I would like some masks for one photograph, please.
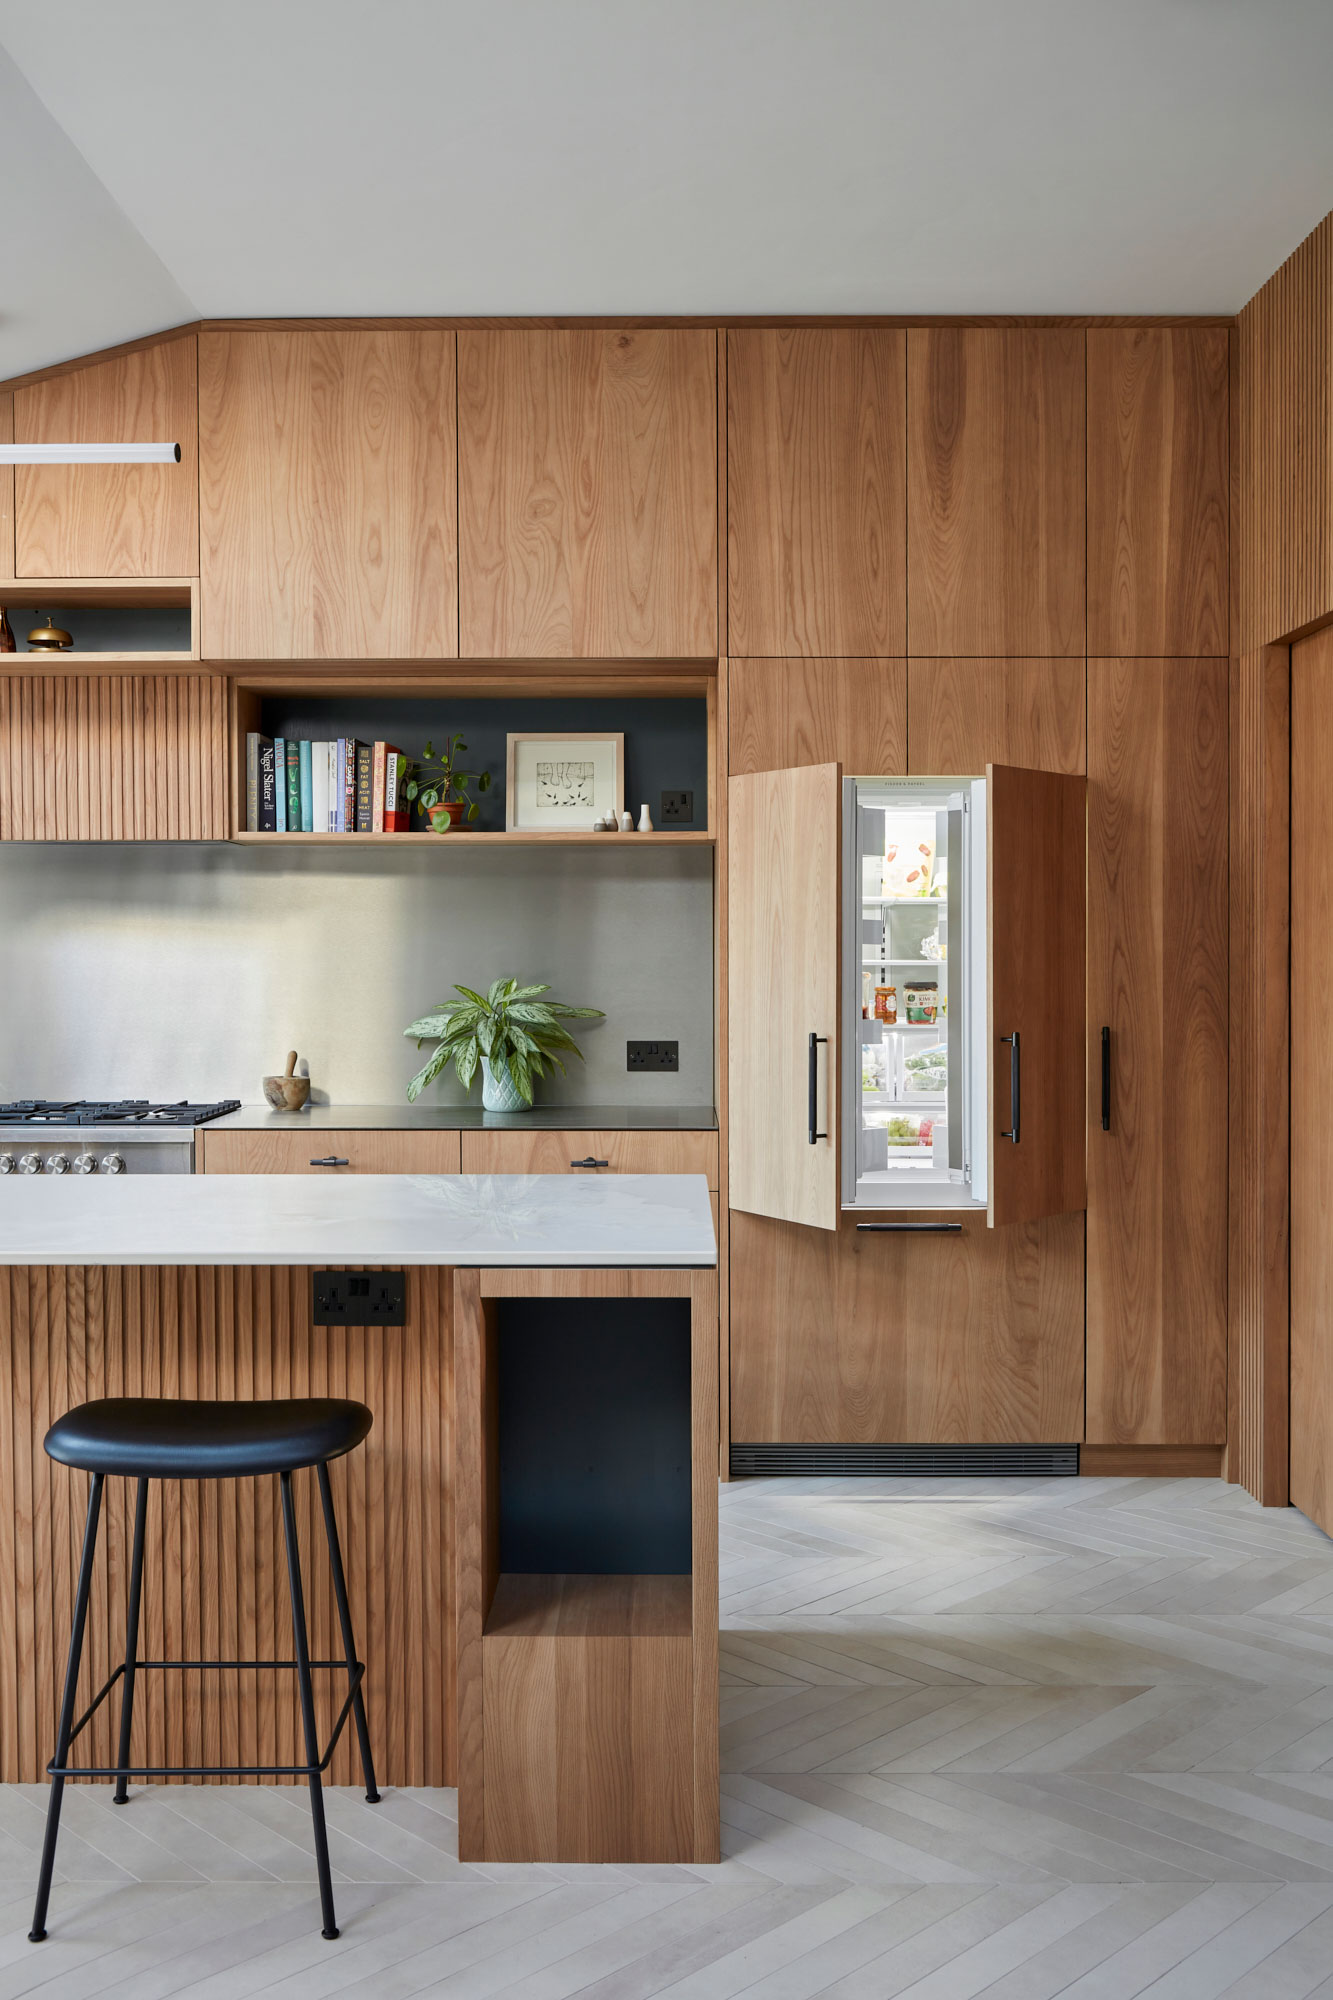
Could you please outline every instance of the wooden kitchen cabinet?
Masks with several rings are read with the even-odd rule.
[[[1087,1374],[1089,1444],[1220,1445],[1226,1436],[1227,1354],[1228,1006],[1228,669],[1226,660],[1112,660],[1088,662],[1089,780]],[[1101,1039],[1109,1028],[1104,1089]]]
[[[633,329],[467,330],[458,335],[460,627],[462,656],[470,658],[715,658],[718,650],[716,336],[712,330]]]
[[[268,1130],[201,1130],[197,1136],[203,1172],[242,1174],[452,1174],[460,1172],[460,1134],[449,1131],[349,1130],[274,1131]]]
[[[989,761],[1077,775],[1086,771],[1086,687],[1084,661],[1039,659],[935,659],[909,662],[907,673],[907,769],[914,773],[981,774]]]
[[[906,650],[906,334],[900,330],[869,328],[732,329],[727,336],[728,648],[730,656],[900,657]]]
[[[200,557],[203,655],[217,660],[438,659],[457,656],[455,335],[450,331],[208,331],[200,336]]]
[[[228,837],[227,772],[228,719],[226,681],[210,674],[81,675],[54,673],[0,676],[0,840],[220,840]]]
[[[904,660],[866,658],[793,660],[776,659],[734,659],[728,662],[728,759],[730,775],[824,763],[840,763],[847,774],[897,775],[906,770],[908,669]]]
[[[909,651],[910,656],[1083,656],[1085,648],[1085,359],[1083,330],[934,327],[908,330],[908,443],[907,466]]]
[[[1088,460],[1088,654],[1095,657],[1225,656],[1228,650],[1229,419],[1228,412],[1229,330],[1225,327],[1092,327],[1087,332]]]
[[[181,450],[180,464],[24,466],[15,468],[14,573],[18,578],[186,577],[199,574],[197,337],[188,334],[18,388],[12,397],[15,442],[176,442]]]
[[[462,1171],[471,1174],[558,1174],[653,1173],[705,1175],[710,1191],[718,1187],[718,1138],[716,1132],[677,1130],[550,1131],[487,1130],[462,1133]]]

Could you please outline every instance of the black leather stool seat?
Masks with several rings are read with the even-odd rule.
[[[370,1433],[373,1413],[360,1402],[329,1397],[247,1402],[115,1397],[89,1402],[63,1414],[47,1433],[44,1449],[54,1461],[95,1473],[142,1478],[219,1479],[278,1474],[327,1462],[354,1449]]]

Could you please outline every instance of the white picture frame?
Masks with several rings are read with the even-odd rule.
[[[520,732],[507,735],[506,776],[506,831],[528,834],[592,833],[596,820],[613,810],[618,820],[624,808],[624,732]]]

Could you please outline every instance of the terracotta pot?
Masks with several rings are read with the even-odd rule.
[[[444,834],[459,826],[463,818],[466,804],[462,800],[442,802],[428,809],[428,816],[432,831]]]

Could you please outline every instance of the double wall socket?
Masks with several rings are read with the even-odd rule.
[[[405,1274],[400,1271],[316,1271],[313,1275],[313,1321],[314,1325],[383,1326],[406,1326],[406,1295]]]
[[[678,1041],[627,1041],[627,1068],[628,1072],[661,1071],[677,1072],[679,1068]]]

